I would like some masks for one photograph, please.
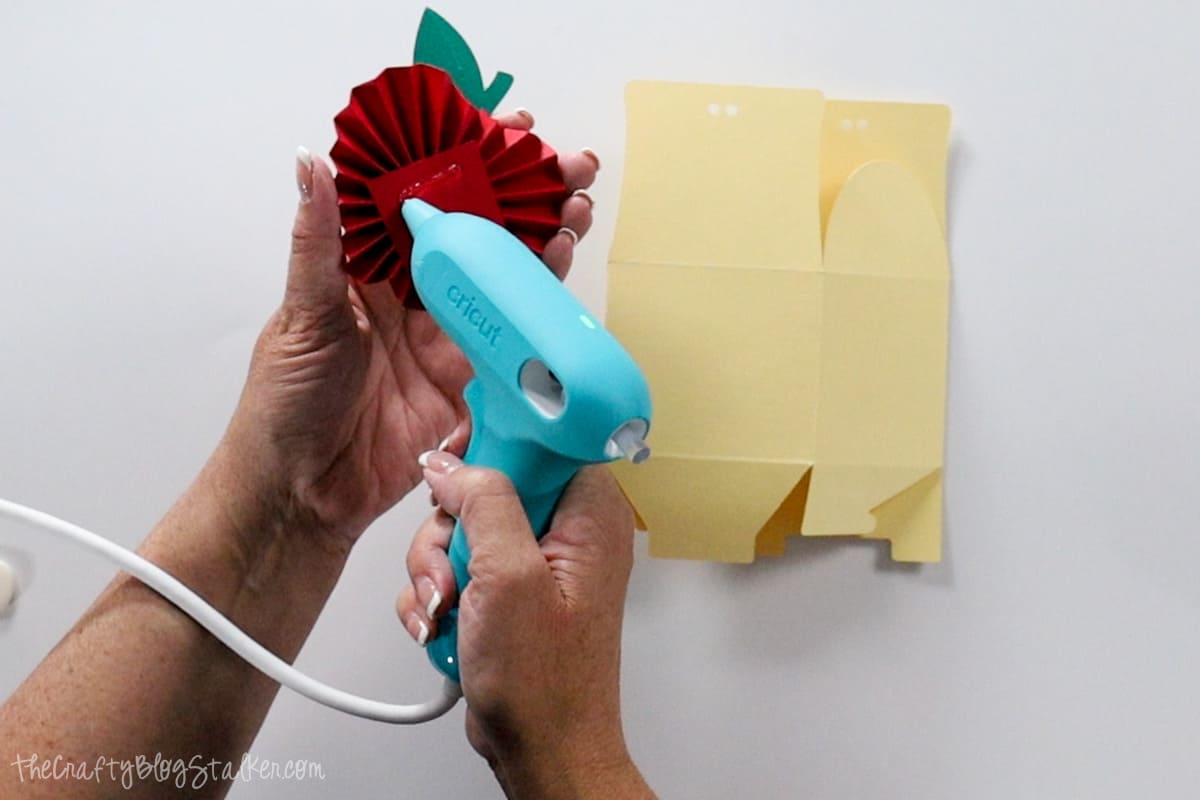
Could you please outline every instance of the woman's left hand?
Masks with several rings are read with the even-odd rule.
[[[416,457],[456,431],[466,431],[466,409],[460,394],[472,374],[468,361],[426,312],[409,310],[396,300],[388,284],[352,285],[343,271],[336,189],[329,169],[321,159],[299,159],[296,167],[301,199],[294,227],[285,298],[259,337],[242,397],[218,452],[230,463],[226,473],[256,481],[250,496],[288,505],[283,517],[295,520],[296,513],[342,542],[352,542],[376,519],[423,479]],[[575,243],[592,225],[591,199],[584,190],[593,182],[599,161],[588,150],[559,157],[565,181],[575,193],[565,201],[562,212],[564,229],[547,246],[543,260],[561,279],[570,267]],[[529,128],[533,121],[526,112],[500,119],[510,127]]]

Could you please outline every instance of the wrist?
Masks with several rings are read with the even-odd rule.
[[[513,800],[641,800],[655,797],[631,758],[627,754],[622,759],[603,762],[563,763],[551,769],[544,768],[534,772],[521,768],[514,771],[496,771],[506,795]]]
[[[277,466],[263,462],[241,445],[236,437],[226,436],[188,491],[219,518],[219,529],[226,533],[235,558],[238,573],[246,584],[267,583],[289,557],[320,567],[326,564],[341,571],[355,538],[334,529],[298,497],[295,488]]]
[[[624,800],[634,798],[653,798],[652,794],[628,752],[619,726],[602,735],[563,737],[560,731],[548,731],[546,737],[537,744],[508,742],[494,748],[493,767],[508,797],[523,800]]]
[[[286,488],[273,485],[268,478],[240,461],[223,441],[196,479],[155,528],[140,549],[143,555],[176,577],[263,645],[290,661],[297,653],[343,570],[352,543],[347,539],[331,535],[293,500]]]

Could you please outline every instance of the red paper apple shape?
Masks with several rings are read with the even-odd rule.
[[[568,195],[555,152],[530,132],[506,128],[466,100],[443,70],[425,65],[385,69],[378,77],[351,90],[350,104],[334,118],[338,137],[330,155],[338,171],[336,182],[342,222],[346,272],[362,283],[389,281],[397,297],[411,307],[421,307],[410,278],[411,237],[399,212],[402,202],[418,196],[445,211],[463,211],[485,217],[505,226],[538,255],[561,226],[561,205]]]

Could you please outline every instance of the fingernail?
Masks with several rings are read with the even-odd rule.
[[[533,126],[535,121],[533,116],[531,112],[527,109],[521,107],[514,110],[514,114],[515,113],[527,119],[531,127]]]
[[[336,165],[328,154],[321,154],[320,156],[321,160],[327,168],[331,176],[336,177],[338,174],[338,170]]]
[[[595,208],[595,200],[586,189],[576,189],[571,196],[576,197],[580,197],[587,201],[591,208]]]
[[[451,439],[451,435],[448,435],[439,443],[436,449],[440,451],[445,451]]]
[[[584,155],[590,158],[594,162],[597,172],[601,167],[601,163],[599,158],[595,151],[588,147],[585,147],[580,150]]]
[[[365,333],[370,330],[370,322],[364,311],[355,305],[352,305],[353,312],[355,316],[356,326],[361,332]]]
[[[429,626],[415,613],[411,613],[406,619],[405,627],[413,638],[420,646],[424,647],[428,641],[429,633]]]
[[[568,235],[572,240],[572,245],[578,244],[579,238],[578,234],[572,229],[568,227],[561,227],[557,233]]]
[[[313,173],[312,155],[305,147],[299,146],[296,152],[296,180],[302,204],[311,201]]]
[[[418,462],[423,468],[437,473],[448,474],[462,466],[463,462],[457,457],[452,454],[439,450],[432,450],[422,453],[418,458]]]
[[[437,589],[432,579],[427,576],[425,576],[418,580],[417,594],[420,601],[424,606],[429,617],[436,618],[438,609],[441,603],[442,597],[441,593]]]

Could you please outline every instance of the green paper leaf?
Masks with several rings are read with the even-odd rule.
[[[481,72],[476,58],[466,41],[451,24],[430,8],[426,8],[421,20],[414,49],[414,63],[426,64],[442,69],[448,73],[456,86],[470,102],[489,112],[493,112],[513,84],[513,76],[504,72],[497,73],[490,86],[484,87]]]

